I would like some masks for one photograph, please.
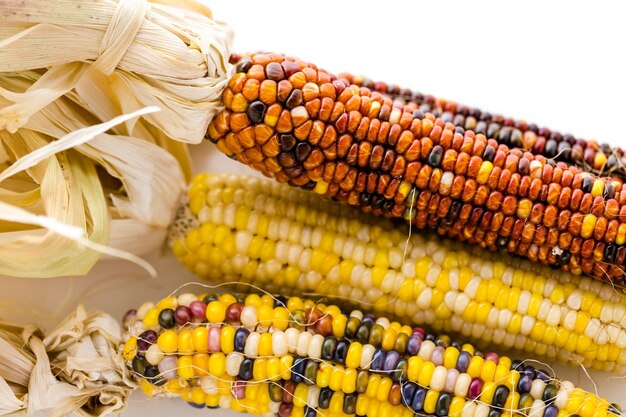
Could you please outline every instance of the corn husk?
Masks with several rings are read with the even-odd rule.
[[[136,257],[158,247],[179,206],[185,183],[191,172],[186,144],[200,143],[212,118],[219,110],[221,94],[233,70],[228,63],[230,31],[224,25],[214,21],[208,8],[191,0],[176,1],[114,0],[7,0],[0,6],[0,274],[28,277],[45,277],[86,274],[103,253],[135,261],[151,271],[149,266]]]
[[[41,411],[53,417],[60,417],[75,413],[80,416],[103,416],[120,412],[126,405],[129,395],[136,386],[120,354],[120,347],[122,334],[120,326],[112,316],[101,312],[87,312],[81,305],[45,338],[35,326],[19,326],[0,322],[0,416],[24,412],[29,416]]]

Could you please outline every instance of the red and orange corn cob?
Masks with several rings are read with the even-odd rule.
[[[577,138],[570,134],[564,134],[520,120],[489,113],[477,108],[473,108],[448,100],[402,88],[382,82],[377,82],[347,73],[339,73],[338,77],[358,86],[363,86],[387,95],[396,100],[393,105],[409,112],[418,111],[425,113],[431,113],[447,122],[452,122],[455,126],[481,133],[507,146],[519,148],[560,161],[581,166],[599,176],[617,176],[622,179],[626,179],[626,152],[620,148],[598,143],[597,141]]]
[[[311,64],[274,54],[256,54],[241,59],[223,97],[225,108],[209,125],[208,136],[222,152],[276,179],[361,208],[365,212],[389,218],[403,218],[420,229],[429,228],[440,234],[495,250],[502,249],[541,263],[619,283],[623,283],[626,258],[626,190],[621,181],[598,178],[576,167],[504,145],[470,130],[458,132],[454,125],[432,115],[416,115],[395,107],[388,96],[349,83]]]

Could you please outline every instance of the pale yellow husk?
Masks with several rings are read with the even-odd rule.
[[[87,312],[80,306],[46,337],[34,326],[17,326],[0,322],[0,416],[26,411],[27,415],[32,415],[40,411],[46,411],[46,415],[60,417],[75,413],[81,416],[103,416],[122,411],[135,384],[120,354],[121,328],[114,318],[102,312]]]
[[[47,277],[87,273],[103,252],[135,261],[150,270],[149,266],[136,257],[158,247],[177,209],[191,170],[186,144],[200,143],[212,118],[219,110],[221,94],[233,70],[228,63],[230,32],[226,26],[213,20],[209,8],[190,0],[177,1],[115,0],[7,0],[0,6],[0,275]]]

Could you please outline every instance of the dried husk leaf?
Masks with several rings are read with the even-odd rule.
[[[25,411],[29,416],[39,411],[47,411],[50,416],[59,417],[74,413],[83,416],[102,416],[121,411],[135,386],[120,354],[121,328],[114,318],[107,314],[99,312],[87,312],[81,305],[45,338],[35,326],[18,326],[0,323],[0,416]]]
[[[158,247],[179,205],[185,182],[191,172],[189,155],[185,144],[201,142],[212,117],[219,111],[221,94],[233,71],[228,63],[230,32],[224,25],[214,21],[208,8],[194,1],[96,0],[7,0],[0,6],[0,274],[34,277],[85,274],[99,258],[98,251],[140,262],[137,258],[113,248],[146,254],[146,246],[133,243],[130,230],[138,242],[151,242],[150,248]],[[96,125],[108,127],[91,135],[71,133]],[[157,113],[143,112],[147,106],[157,106],[161,111]],[[20,211],[1,210],[10,206]]]

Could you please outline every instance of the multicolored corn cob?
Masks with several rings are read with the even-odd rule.
[[[436,237],[427,238],[418,233],[411,234],[384,219],[373,223],[371,216],[354,211],[348,206],[326,201],[313,194],[268,180],[236,175],[201,174],[192,181],[188,207],[181,211],[173,230],[172,242],[174,255],[191,271],[215,282],[233,281],[256,285],[265,289],[287,295],[311,293],[356,303],[361,307],[444,332],[463,336],[484,347],[496,344],[542,356],[594,368],[622,373],[626,370],[626,298],[610,285],[594,280],[535,265],[520,259],[507,259],[488,253],[475,256],[463,245]],[[382,331],[376,339],[386,339]]]
[[[366,87],[371,90],[380,92],[398,100],[393,105],[409,112],[418,111],[422,113],[431,113],[436,117],[440,117],[446,122],[451,122],[456,126],[482,134],[510,147],[523,149],[532,153],[579,166],[599,176],[618,176],[622,180],[626,179],[626,151],[606,144],[600,144],[596,141],[577,138],[570,134],[564,134],[520,120],[493,114],[448,100],[416,92],[383,82],[377,82],[347,73],[339,73],[338,78],[345,79],[348,83]]]
[[[242,58],[222,97],[226,108],[209,125],[208,136],[225,153],[273,178],[361,208],[376,215],[407,220],[420,229],[429,228],[440,234],[496,250],[503,249],[541,263],[620,284],[624,281],[626,260],[626,190],[620,181],[598,178],[573,166],[506,146],[473,131],[455,132],[455,126],[431,115],[419,116],[394,108],[391,99],[379,93],[346,82],[310,64],[273,54],[257,54]]]
[[[329,410],[330,415],[369,416],[411,416],[415,414],[459,417],[515,415],[555,417],[574,416],[587,417],[621,415],[619,406],[575,387],[571,382],[556,380],[543,371],[492,352],[481,353],[469,345],[452,342],[450,338],[427,333],[421,328],[415,328],[355,310],[343,312],[339,307],[302,299],[253,295],[242,297],[230,294],[210,295],[183,294],[155,303],[147,303],[128,313],[125,322],[128,332],[123,355],[147,394],[178,395],[196,407],[224,405],[241,410],[276,413],[279,417],[312,416],[315,410]],[[393,336],[375,344],[369,342],[376,327]]]

